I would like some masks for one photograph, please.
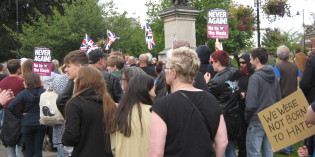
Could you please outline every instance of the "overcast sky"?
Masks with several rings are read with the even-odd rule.
[[[269,24],[269,23],[266,19],[262,19],[262,15],[261,17],[262,21],[261,22],[261,28],[272,27],[270,28],[278,27],[283,30],[288,31],[292,29],[295,31],[303,32],[302,26],[303,20],[302,12],[303,8],[305,13],[304,16],[304,20],[305,24],[311,24],[313,20],[310,14],[311,12],[315,12],[314,8],[315,6],[315,0],[288,0],[291,6],[291,15],[296,15],[293,17],[286,17]],[[114,0],[114,2],[119,11],[119,12],[123,12],[125,10],[128,12],[128,16],[137,18],[140,17],[140,21],[143,26],[145,22],[145,19],[147,19],[146,13],[147,9],[145,5],[145,3],[149,1],[150,0]],[[254,6],[254,0],[233,0],[236,2],[240,4]],[[298,17],[296,14],[299,10],[300,14]],[[101,2],[105,2],[109,0],[100,0]],[[265,0],[261,0],[263,4]]]

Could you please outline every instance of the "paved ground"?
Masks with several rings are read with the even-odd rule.
[[[51,152],[46,150],[44,151],[43,152],[43,157],[57,157],[57,153],[55,152]],[[4,147],[0,142],[0,157],[7,157],[6,147]]]

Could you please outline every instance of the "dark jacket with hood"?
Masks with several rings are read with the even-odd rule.
[[[239,57],[240,58],[241,58],[245,60],[246,64],[247,65],[245,69],[240,70],[240,74],[239,85],[240,92],[244,92],[245,94],[246,95],[248,87],[248,84],[250,76],[254,73],[254,69],[253,69],[251,64],[250,61],[250,55],[248,54],[244,54]],[[245,99],[240,99],[239,102],[239,106],[244,112],[245,108]]]
[[[218,72],[217,73],[209,82],[208,85],[209,92],[213,94],[217,99],[223,112],[226,110],[226,106],[230,99],[230,97],[232,93],[232,90],[228,87],[230,87],[228,83],[226,83],[226,81],[230,81],[232,82],[238,80],[240,75],[239,76],[239,72],[236,68],[232,67],[228,67]]]
[[[107,83],[107,89],[111,96],[114,101],[114,102],[118,103],[120,100],[123,93],[120,83],[120,81],[118,77],[113,74],[103,70],[101,70],[103,76]],[[59,94],[56,102],[58,109],[62,114],[64,117],[64,107],[67,102],[72,96],[74,88],[74,83],[73,79],[69,79],[69,80],[66,86],[61,94]]]
[[[111,73],[104,70],[102,70],[102,73],[104,78],[107,82],[107,87],[108,91],[112,97],[113,101],[117,103],[120,101],[121,97],[123,94],[122,87],[121,89],[120,79],[115,75]]]
[[[103,107],[102,96],[96,94],[94,90],[89,89],[84,91],[80,94],[70,99],[66,106],[66,117],[65,130],[62,139],[62,144],[65,146],[73,146],[74,148],[72,155],[72,157],[89,157],[87,156],[96,157],[112,157],[112,154],[105,151],[105,139],[104,132],[105,129],[103,121]]]
[[[214,76],[216,73],[213,68],[211,64],[209,63],[210,55],[211,54],[209,49],[208,47],[204,45],[201,45],[196,48],[196,52],[199,58],[201,63],[200,66],[199,70],[202,74],[203,75],[207,72],[208,72],[212,75],[210,76]]]
[[[245,119],[249,124],[261,124],[261,123],[258,117],[257,113],[272,105],[280,100],[281,100],[281,91],[279,82],[275,75],[273,69],[270,67],[266,66],[264,67],[259,69],[255,71],[255,73],[250,77],[248,87],[246,98]]]
[[[10,110],[14,112],[14,108],[18,105],[21,104],[24,106],[23,115],[21,122],[21,125],[29,126],[33,126],[40,125],[39,123],[40,115],[40,106],[39,108],[40,95],[45,92],[45,89],[43,88],[34,88],[32,89],[25,89],[18,94],[9,105],[8,108]]]
[[[307,99],[310,104],[314,101],[315,101],[315,56],[311,56],[309,57],[308,57],[306,62],[305,69],[300,82],[299,85]]]

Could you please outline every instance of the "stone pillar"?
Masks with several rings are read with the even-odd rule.
[[[166,60],[166,55],[167,51],[171,50],[173,46],[173,44],[174,36],[176,41],[187,41],[190,45],[192,49],[196,49],[196,41],[195,20],[196,22],[195,17],[199,15],[200,11],[196,10],[195,11],[193,7],[185,6],[172,6],[174,7],[166,8],[163,13],[159,15],[163,20],[164,22],[164,28],[165,44],[165,48],[164,50],[160,52],[158,57],[161,61],[165,62]]]

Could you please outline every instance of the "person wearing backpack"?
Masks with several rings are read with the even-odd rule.
[[[25,89],[18,94],[12,101],[8,106],[8,109],[14,113],[15,113],[15,107],[20,104],[22,104],[24,109],[23,111],[21,123],[21,130],[24,143],[25,147],[25,151],[24,156],[27,157],[42,157],[42,146],[46,130],[46,126],[40,125],[39,121],[40,117],[40,109],[39,105],[40,99],[40,95],[46,90],[42,86],[40,78],[38,74],[31,72],[24,75],[25,82],[24,83]]]
[[[227,130],[229,141],[225,154],[226,157],[236,157],[235,149],[235,145],[236,141],[240,136],[244,127],[238,124],[243,124],[240,115],[240,109],[236,107],[239,99],[240,95],[238,88],[237,88],[240,75],[239,71],[236,68],[229,66],[230,60],[229,55],[226,51],[222,50],[217,50],[211,54],[210,58],[210,62],[213,67],[215,72],[217,72],[215,76],[211,76],[210,73],[206,73],[204,76],[208,86],[209,92],[215,96],[219,103],[226,122]]]

